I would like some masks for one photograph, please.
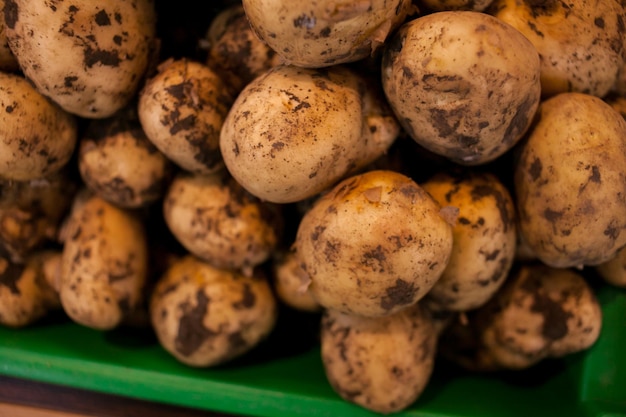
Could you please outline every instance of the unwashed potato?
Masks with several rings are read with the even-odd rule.
[[[617,81],[618,73],[623,66],[625,53],[624,41],[626,14],[623,3],[619,0],[606,0],[594,2],[583,0],[573,0],[566,2],[552,0],[539,2],[511,0],[494,0],[491,13],[499,19],[513,26],[527,37],[541,55],[541,77],[542,95],[546,98],[562,92],[574,91],[602,97],[608,93]]]
[[[535,47],[515,28],[485,13],[469,11],[446,11],[425,15],[405,23],[385,46],[382,65],[382,84],[388,100],[405,130],[418,144],[461,165],[479,165],[496,159],[514,146],[529,128],[540,100],[540,59]]]
[[[187,365],[197,367],[210,367],[227,362],[248,352],[266,338],[274,328],[277,317],[277,303],[270,286],[260,269],[256,271],[253,276],[247,277],[237,272],[219,269],[189,254],[173,262],[156,284],[150,299],[151,322],[162,347],[179,361]]]
[[[15,263],[5,254],[0,255],[0,325],[17,328],[26,326],[35,322],[43,317],[51,311],[62,309],[57,288],[60,275],[61,252],[56,250],[47,249],[31,253],[23,263]]]
[[[24,0],[5,0],[4,16],[6,34],[9,46],[24,73],[42,94],[49,97],[69,113],[88,118],[108,117],[127,105],[137,92],[155,48],[156,36],[156,15],[153,0],[110,0],[99,2],[76,0],[69,2],[51,2]]]
[[[617,287],[626,288],[626,247],[619,250],[613,258],[603,263],[596,266],[595,269],[602,279],[608,283]]]
[[[443,356],[470,370],[479,371],[490,371],[504,369],[520,370],[528,368],[548,358],[561,357],[587,349],[595,343],[602,329],[602,311],[593,291],[582,275],[569,269],[554,268],[538,263],[521,265],[513,272],[499,292],[484,306],[467,316],[467,322],[458,321],[448,328],[440,340],[440,351]]]
[[[626,122],[620,114],[598,97],[580,93],[562,93],[543,102],[540,109],[538,121],[519,150],[520,155],[515,167],[515,189],[520,231],[524,240],[538,259],[552,267],[577,267],[600,264],[614,257],[616,252],[626,244],[626,176],[623,171],[626,164]]]
[[[5,8],[5,0],[0,0],[0,71],[13,72],[19,70],[19,65],[15,57],[11,51],[8,45],[5,26],[6,24],[2,14]]]
[[[513,199],[506,187],[493,173],[463,172],[457,175],[442,173],[436,175],[420,185],[442,206],[454,206],[460,211],[454,228],[452,253],[449,261],[440,278],[426,296],[432,309],[458,311],[465,311],[477,308],[486,303],[504,282],[512,265],[515,256],[517,235],[516,230],[516,215]]]
[[[336,66],[322,70],[301,68],[279,64],[249,83],[238,96],[227,116],[220,134],[220,148],[226,167],[235,179],[248,191],[261,199],[276,203],[293,203],[315,196],[357,169],[363,167],[384,153],[398,137],[400,128],[382,96],[378,97],[376,83],[343,66]]]
[[[275,292],[279,300],[290,307],[296,310],[315,313],[321,311],[321,305],[314,299],[309,290],[310,279],[306,273],[302,268],[294,250],[275,251],[272,261],[272,275]]]
[[[86,191],[82,191],[77,197],[63,230],[62,272],[59,289],[63,309],[72,320],[81,325],[100,330],[107,330],[120,326],[142,305],[147,277],[148,245],[143,223],[136,213],[118,207]]]
[[[408,0],[399,0],[385,1],[381,0],[335,1],[324,0],[313,2],[306,0],[243,0],[242,3],[251,26],[261,39],[267,43],[287,63],[301,67],[317,68],[352,62],[371,56],[386,40],[390,33],[400,25],[413,10],[412,2]]]
[[[407,408],[418,400],[428,383],[433,372],[437,339],[436,332],[430,317],[424,308],[419,304],[385,317],[369,318],[350,315],[332,310],[326,310],[322,318],[321,329],[321,354],[325,373],[333,389],[345,400],[376,412],[386,414],[400,411]]]
[[[453,245],[452,227],[438,203],[410,178],[393,171],[378,170],[352,176],[342,181],[318,199],[310,210],[304,214],[298,228],[294,246],[302,268],[311,281],[309,289],[314,298],[321,306],[346,313],[372,317],[388,315],[406,308],[420,300],[436,283],[448,263]]]
[[[134,112],[123,111],[109,118],[92,120],[83,136],[79,141],[78,164],[80,175],[86,186],[96,194],[111,203],[124,208],[135,208],[144,207],[162,198],[167,188],[172,171],[172,163],[153,144],[146,136]]]
[[[41,178],[56,173],[67,164],[73,154],[77,139],[77,123],[74,117],[60,108],[37,91],[23,75],[0,72],[0,133],[0,179],[5,180],[27,181]]]

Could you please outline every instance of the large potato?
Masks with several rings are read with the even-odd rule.
[[[564,267],[600,264],[612,258],[618,250],[626,244],[626,175],[624,168],[626,164],[626,122],[617,111],[597,97],[580,93],[563,93],[549,99],[542,103],[537,123],[520,149],[519,159],[515,168],[515,189],[520,229],[523,239],[537,258],[549,265],[556,267]]]
[[[388,315],[406,308],[419,300],[433,287],[448,263],[453,245],[452,227],[442,214],[440,205],[411,179],[395,171],[371,171],[345,179],[317,200],[311,209],[305,213],[299,225],[294,246],[303,269],[311,281],[309,289],[320,305],[346,313],[373,317]]]
[[[108,117],[129,103],[134,96],[147,69],[156,42],[156,16],[153,0],[110,0],[99,2],[84,0],[75,0],[71,2],[49,2],[42,0],[5,0],[4,14],[8,44],[24,73],[41,93],[49,97],[67,111],[82,117],[93,118]]]
[[[492,161],[514,146],[528,129],[538,106],[541,92],[539,55],[533,45],[516,29],[487,14],[470,11],[447,11],[426,15],[405,23],[386,45],[382,66],[382,80],[385,93],[400,122],[410,136],[422,146],[459,164],[476,165]]]

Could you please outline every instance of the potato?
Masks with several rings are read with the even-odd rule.
[[[14,72],[19,70],[19,65],[15,57],[9,48],[6,33],[6,27],[5,18],[0,18],[0,70],[7,72]],[[5,0],[0,0],[0,9],[1,13],[4,13],[5,5]],[[3,17],[3,14],[0,15]]]
[[[413,10],[412,2],[408,0],[383,1],[379,0],[341,2],[323,1],[314,2],[303,0],[243,0],[242,3],[251,26],[260,38],[268,44],[287,63],[300,67],[317,68],[357,61],[372,55],[386,40],[390,33],[400,25]]]
[[[62,273],[59,289],[61,301],[64,310],[73,321],[84,326],[100,330],[110,330],[123,324],[138,307],[142,305],[147,276],[148,245],[143,223],[135,213],[118,207],[97,196],[83,191],[78,196],[64,228],[64,239],[62,255]]]
[[[526,2],[514,0],[495,0],[492,5],[493,9],[492,14],[502,21],[512,25],[527,37],[541,54],[541,78],[542,94],[546,98],[559,93],[574,91],[602,97],[607,94],[616,82],[619,70],[624,64],[624,23],[626,19],[626,11],[621,1],[613,0],[590,2],[585,0],[533,2]]]
[[[91,120],[79,143],[78,166],[81,177],[88,188],[106,201],[123,208],[136,208],[145,207],[162,198],[168,186],[173,167],[169,159],[157,149],[144,133],[134,111],[123,111],[109,118],[103,119]]]
[[[302,267],[311,281],[309,289],[315,300],[324,307],[347,313],[371,317],[388,315],[406,308],[420,300],[436,283],[448,263],[453,245],[452,227],[444,217],[440,206],[421,187],[408,177],[393,171],[370,171],[347,178],[317,200],[312,208],[303,216],[298,228],[294,246]]]
[[[515,189],[520,231],[524,240],[536,257],[546,264],[555,267],[577,267],[600,264],[615,256],[616,252],[626,244],[626,175],[623,170],[626,163],[626,121],[612,107],[595,96],[579,93],[562,93],[543,102],[540,109],[538,121],[519,150],[519,157],[515,167]]]
[[[185,173],[178,174],[169,187],[163,202],[163,214],[168,228],[176,238],[189,252],[219,268],[237,269],[250,274],[252,268],[268,260],[280,240],[282,230],[279,207],[261,201],[248,193],[224,170],[210,175],[196,175]]]
[[[369,318],[350,315],[332,310],[326,310],[322,318],[321,331],[321,355],[325,373],[333,389],[345,400],[378,413],[388,414],[406,409],[418,399],[427,385],[433,372],[437,338],[431,319],[419,303],[407,309],[385,317]]]
[[[427,295],[431,308],[442,310],[465,311],[477,308],[486,303],[503,283],[508,274],[514,259],[516,247],[516,216],[514,202],[507,188],[494,174],[470,171],[456,174],[440,173],[420,185],[442,206],[452,206],[460,209],[453,231],[453,246],[450,259],[440,278]]]
[[[138,111],[140,121],[145,133],[152,143],[171,160],[183,169],[194,173],[207,174],[215,172],[224,166],[219,148],[219,134],[224,120],[233,100],[226,84],[214,71],[204,64],[188,59],[182,58],[165,60],[158,68],[158,73],[149,79],[139,94]]]
[[[470,11],[445,11],[422,16],[405,23],[385,46],[382,64],[382,84],[388,100],[404,129],[420,145],[459,164],[466,165],[480,165],[494,160],[510,149],[519,141],[530,126],[539,103],[541,93],[539,56],[533,45],[516,29],[487,14]]]
[[[47,249],[31,253],[23,263],[14,263],[4,252],[0,256],[0,325],[15,328],[24,327],[37,321],[53,310],[61,310],[61,305],[56,287],[60,272],[60,251]]]
[[[248,84],[239,95],[228,113],[220,135],[220,147],[225,165],[233,177],[250,193],[264,200],[276,203],[293,203],[312,197],[329,188],[338,181],[382,155],[395,140],[400,131],[398,123],[384,101],[376,99],[376,83],[343,66],[336,66],[323,70],[305,69],[287,65],[278,65]]]
[[[54,174],[66,165],[74,152],[77,139],[77,124],[75,118],[60,108],[38,92],[27,79],[20,75],[0,72],[0,106],[4,109],[0,113],[0,124],[3,128],[0,133],[0,179],[4,180],[27,181],[37,179]]]
[[[560,357],[588,349],[596,342],[602,327],[602,311],[593,291],[582,275],[569,269],[554,268],[538,263],[521,265],[515,270],[501,289],[487,304],[468,316],[467,324],[457,323],[448,329],[440,340],[440,350],[442,355],[471,370],[488,371],[503,369],[519,370],[528,368],[546,359]]]
[[[296,310],[314,313],[321,311],[321,307],[311,294],[308,288],[309,282],[309,278],[305,271],[301,267],[300,262],[293,250],[274,251],[271,267],[274,288],[277,298],[286,305]]]
[[[250,351],[268,336],[274,328],[277,317],[277,304],[269,284],[260,270],[256,270],[253,276],[248,277],[233,271],[218,269],[190,255],[173,263],[157,283],[151,296],[150,303],[151,322],[162,347],[177,360],[187,365],[197,367],[210,367],[230,361]]]
[[[595,269],[602,279],[609,284],[617,287],[626,288],[626,246],[617,252],[615,256],[607,261],[596,266]]]
[[[6,34],[9,46],[24,73],[42,94],[49,97],[68,112],[86,118],[101,118],[110,116],[127,105],[135,95],[145,73],[156,45],[156,16],[153,0],[124,0],[101,2],[75,0],[71,2],[51,3],[42,1],[20,0],[5,0],[5,14]]]
[[[425,8],[430,12],[435,12],[455,10],[471,10],[481,12],[486,10],[493,0],[419,0],[415,2],[422,8]]]

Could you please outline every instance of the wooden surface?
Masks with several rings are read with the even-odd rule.
[[[156,404],[145,401],[47,384],[2,376],[0,376],[0,417],[145,417],[229,417],[229,415],[161,404]]]

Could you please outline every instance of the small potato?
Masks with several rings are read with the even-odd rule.
[[[102,2],[75,0],[71,2],[48,2],[25,0],[5,0],[4,16],[8,44],[24,73],[42,94],[49,97],[68,112],[86,118],[101,118],[110,116],[127,105],[135,95],[146,71],[156,44],[156,15],[153,0],[121,0]]]
[[[67,164],[73,154],[77,140],[77,124],[75,118],[60,108],[38,92],[27,79],[20,75],[0,72],[0,127],[0,179],[6,180],[27,181],[41,178],[56,173]]]
[[[60,276],[60,266],[61,252],[54,250],[43,250],[30,254],[24,263],[13,263],[6,254],[0,255],[0,325],[17,328],[26,326],[35,322],[53,310],[61,310],[61,305],[57,288],[57,281]]]
[[[227,362],[246,353],[266,338],[274,328],[277,317],[277,304],[268,282],[258,269],[253,276],[248,277],[233,271],[218,269],[192,256],[184,256],[171,265],[157,283],[152,293],[150,301],[150,310],[151,322],[162,347],[179,361],[187,365],[197,367],[210,367]]]
[[[469,11],[444,11],[421,16],[404,24],[386,45],[382,65],[382,84],[388,100],[405,130],[420,145],[459,164],[466,165],[478,165],[494,160],[512,148],[522,137],[529,127],[540,101],[540,58],[534,46],[515,28],[485,13]]]
[[[386,317],[368,318],[345,314],[332,310],[326,310],[322,318],[321,329],[321,354],[325,373],[334,390],[345,400],[378,413],[388,414],[406,409],[418,399],[427,385],[433,372],[437,338],[435,329],[429,316],[419,303],[411,307]]]
[[[165,60],[158,68],[158,73],[149,79],[139,94],[138,113],[143,130],[152,143],[165,155],[183,169],[194,173],[207,174],[215,172],[224,167],[219,148],[219,135],[225,117],[234,99],[221,77],[208,66],[185,58]]]
[[[486,371],[502,369],[520,370],[530,367],[545,359],[560,357],[587,349],[593,345],[599,336],[602,326],[602,311],[593,291],[581,274],[568,269],[554,268],[538,263],[521,265],[509,278],[501,290],[485,305],[470,315],[466,324],[459,322],[449,328],[440,341],[441,354],[469,369]]]
[[[617,287],[626,288],[626,246],[625,248],[620,249],[613,258],[603,263],[596,266],[595,269],[602,279],[608,283]]]
[[[134,213],[116,206],[97,196],[82,191],[77,198],[72,211],[64,227],[64,239],[62,255],[62,272],[59,290],[63,309],[72,320],[79,324],[99,330],[108,330],[119,326],[142,304],[147,277],[148,246],[143,223]]]
[[[312,208],[304,214],[298,228],[294,246],[302,267],[311,281],[309,289],[319,305],[346,313],[372,317],[388,315],[406,308],[420,300],[436,283],[448,263],[453,245],[452,227],[445,218],[438,203],[410,178],[393,171],[378,170],[353,176],[342,181],[316,201]]]
[[[309,276],[302,268],[299,260],[294,251],[282,251],[274,255],[272,262],[273,282],[277,298],[288,306],[296,310],[314,313],[321,311],[321,307],[311,294],[308,288],[309,282]]]
[[[452,255],[441,277],[427,295],[431,308],[440,310],[463,311],[474,309],[486,303],[504,282],[513,263],[516,247],[516,216],[514,202],[508,190],[495,175],[488,173],[438,174],[420,185],[442,206],[452,206],[459,209],[458,217],[454,229]]]
[[[626,122],[620,114],[599,98],[581,93],[562,93],[543,102],[538,115],[538,121],[519,150],[519,156],[515,168],[514,181],[520,231],[524,240],[536,257],[546,264],[555,267],[577,267],[600,264],[615,256],[616,252],[626,244],[626,175],[623,170],[626,164]]]
[[[122,112],[110,118],[93,120],[89,124],[79,143],[78,164],[80,175],[87,187],[100,197],[115,205],[125,208],[135,208],[144,207],[155,202],[164,196],[172,170],[172,164],[147,138],[133,112]]]
[[[176,238],[188,251],[218,268],[237,269],[249,273],[252,268],[268,260],[280,240],[281,234],[281,224],[278,207],[261,201],[248,193],[225,171],[208,175],[194,175],[186,173],[179,173],[170,185],[163,202],[163,214],[168,228]]]

